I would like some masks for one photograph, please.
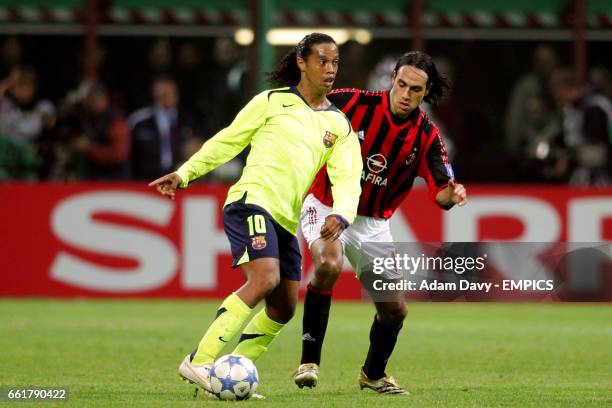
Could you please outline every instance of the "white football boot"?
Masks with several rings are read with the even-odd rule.
[[[216,398],[215,394],[212,391],[210,380],[210,372],[212,368],[212,364],[199,365],[191,363],[191,355],[188,354],[181,363],[178,370],[179,375],[184,382],[196,385],[204,390],[206,396]],[[254,392],[250,399],[261,400],[265,399],[265,396]]]
[[[194,384],[203,389],[207,396],[214,396],[211,389],[210,380],[210,371],[212,367],[212,364],[198,365],[191,362],[190,354],[188,354],[181,363],[178,369],[179,376],[187,383]]]

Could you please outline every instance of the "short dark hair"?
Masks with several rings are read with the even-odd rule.
[[[325,43],[331,43],[336,44],[335,40],[330,36],[326,34],[316,32],[305,36],[294,48],[281,59],[273,71],[267,74],[269,82],[274,86],[293,86],[298,84],[301,77],[301,73],[297,63],[297,56],[305,60],[311,53],[314,45]]]
[[[427,85],[429,92],[424,98],[425,101],[434,105],[442,99],[450,88],[451,85],[449,79],[447,78],[439,72],[431,56],[421,51],[410,51],[401,56],[396,63],[393,73],[395,76],[400,68],[406,65],[413,66],[426,72],[428,76]]]

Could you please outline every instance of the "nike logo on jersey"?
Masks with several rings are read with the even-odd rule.
[[[284,104],[282,105],[284,108],[293,106],[296,104],[287,104],[289,105]]]
[[[223,342],[226,343],[229,341],[223,339],[222,336],[219,336],[218,339]]]

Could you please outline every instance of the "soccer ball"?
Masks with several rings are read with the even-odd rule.
[[[252,396],[258,385],[258,372],[253,362],[246,357],[240,355],[230,354],[221,357],[215,362],[210,372],[210,379],[212,392],[221,400],[246,400]]]

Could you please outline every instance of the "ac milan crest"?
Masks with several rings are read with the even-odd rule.
[[[409,166],[415,159],[416,158],[416,154],[415,153],[411,153],[407,158],[405,163]]]

